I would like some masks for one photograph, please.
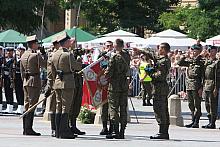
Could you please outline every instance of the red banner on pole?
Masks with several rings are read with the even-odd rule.
[[[91,64],[83,70],[84,78],[85,81],[89,92],[91,97],[93,107],[97,107],[103,104],[107,101],[107,94],[108,84],[108,80],[104,74],[103,65],[104,63],[105,65],[107,61],[108,60],[103,57],[100,58],[100,59],[95,62]]]

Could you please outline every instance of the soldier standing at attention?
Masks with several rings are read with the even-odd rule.
[[[52,137],[56,137],[56,133],[55,132],[56,128],[55,121],[56,105],[56,96],[55,92],[53,88],[53,84],[54,84],[55,77],[53,77],[52,73],[52,69],[51,65],[52,59],[53,54],[60,48],[60,45],[58,41],[57,40],[57,36],[55,36],[52,40],[53,46],[48,52],[47,70],[47,79],[48,77],[45,93],[45,97],[49,97],[50,98],[46,99],[50,101],[50,105],[49,109],[51,120],[51,131],[52,129],[51,135]]]
[[[107,135],[112,132],[112,128],[110,123],[110,125],[109,130],[107,124],[108,124],[109,118],[109,105],[107,101],[103,106],[102,104],[101,111],[101,115],[102,123],[103,127],[100,133],[100,135]],[[108,41],[105,43],[105,47],[103,52],[101,52],[98,58],[100,58],[105,55],[108,54],[106,53],[113,50],[113,43],[112,41]]]
[[[216,127],[215,123],[217,118],[218,96],[217,98],[217,95],[218,91],[217,86],[219,86],[220,82],[218,79],[217,81],[217,71],[219,70],[217,64],[219,62],[217,58],[216,57],[217,51],[217,47],[213,46],[212,45],[209,49],[209,59],[206,60],[205,65],[206,69],[205,70],[205,78],[204,82],[203,95],[205,100],[205,104],[207,112],[208,113],[207,116],[209,120],[209,124],[202,126],[202,128],[211,129],[215,129]]]
[[[4,77],[4,82],[5,96],[7,104],[7,108],[2,112],[9,113],[13,113],[13,102],[14,98],[13,93],[14,83],[13,70],[13,66],[14,60],[15,60],[13,55],[14,53],[14,48],[12,47],[8,47],[6,48],[7,52],[6,56],[8,56],[5,59],[4,75],[3,79]]]
[[[81,131],[77,128],[76,124],[76,120],[80,112],[82,100],[82,96],[83,92],[82,90],[83,84],[83,79],[82,75],[77,73],[78,72],[82,69],[82,60],[80,56],[81,55],[74,54],[74,56],[78,65],[81,68],[76,69],[75,72],[74,76],[75,82],[75,88],[74,92],[73,99],[70,110],[70,115],[69,117],[71,129],[74,134],[79,135],[83,135],[87,133],[82,131]],[[75,39],[73,38],[72,37],[73,45],[75,45]]]
[[[187,93],[188,97],[188,105],[191,112],[192,117],[192,121],[190,124],[186,125],[185,126],[185,127],[190,128],[199,128],[199,121],[202,114],[201,111],[201,98],[203,85],[202,84],[204,77],[204,72],[205,68],[204,67],[204,63],[201,55],[199,54],[202,52],[202,48],[201,47],[197,45],[194,45],[191,47],[192,51],[192,58],[189,59],[183,56],[178,62],[177,64],[180,66],[184,66],[188,67],[187,73],[186,86]]]
[[[69,116],[71,104],[73,100],[73,96],[75,91],[75,86],[74,71],[76,70],[80,70],[81,68],[80,63],[79,67],[76,61],[75,62],[74,55],[67,50],[72,46],[72,41],[71,43],[70,38],[66,33],[62,33],[57,39],[61,46],[53,55],[51,64],[52,76],[56,78],[55,79],[53,86],[54,91],[55,89],[56,97],[56,114],[55,118],[56,128],[56,137],[58,138],[69,139],[73,139],[75,138],[74,134],[71,130],[69,124]]]
[[[20,67],[20,61],[21,57],[24,53],[26,49],[23,45],[24,44],[19,44],[19,46],[17,48],[18,54],[19,52],[17,59],[15,60],[17,60],[15,64],[16,64],[15,69],[15,77],[14,81],[15,85],[15,92],[18,105],[18,107],[16,111],[14,112],[17,114],[22,114],[24,110],[24,98],[23,83],[21,76]]]
[[[31,107],[37,103],[39,99],[41,87],[40,72],[40,68],[46,66],[46,55],[44,54],[37,53],[38,47],[39,47],[38,42],[36,35],[31,36],[27,37],[27,41],[28,49],[21,57],[20,66],[21,72],[21,76],[23,81],[24,97],[24,111],[26,111]],[[36,132],[32,129],[34,116],[34,111],[36,110],[33,110],[23,117],[23,135],[31,135],[40,136],[41,134]]]
[[[169,74],[169,70],[171,66],[171,62],[167,55],[170,51],[170,45],[167,43],[161,43],[159,46],[159,55],[156,59],[155,64],[154,71],[153,73],[149,72],[150,76],[152,79],[152,83],[153,87],[152,92],[153,98],[153,107],[155,115],[155,117],[158,123],[159,127],[159,133],[154,136],[150,136],[150,139],[169,139],[169,136],[168,131],[170,122],[169,121],[168,102],[168,98],[167,98],[169,91],[169,87],[167,81],[167,75]]]
[[[110,112],[110,119],[113,129],[114,134],[112,133],[106,136],[107,139],[114,139],[112,138],[120,139],[124,139],[124,133],[127,123],[127,106],[128,86],[128,82],[127,78],[130,67],[130,54],[123,50],[124,46],[124,41],[121,39],[116,39],[115,44],[114,46],[116,50],[116,54],[111,57],[110,60],[109,65],[105,71],[105,75],[109,78],[108,97],[109,106]],[[120,133],[119,130],[119,122],[120,124]],[[118,114],[119,112],[119,107],[120,109],[120,115]]]

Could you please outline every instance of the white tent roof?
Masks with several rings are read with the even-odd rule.
[[[170,29],[163,31],[153,35],[154,37],[158,37],[171,38],[187,38],[187,35],[184,34]]]
[[[218,36],[215,36],[206,40],[206,44],[209,45],[215,45],[219,46],[220,44],[220,35],[216,35]]]
[[[117,39],[121,39],[126,43],[140,42],[144,42],[147,40],[145,39],[140,37],[136,37],[139,35],[135,34],[121,30],[120,30],[110,33],[104,35],[104,37],[98,38],[87,42],[85,43],[92,47],[98,47],[102,45],[107,41],[111,41],[113,42]]]
[[[164,42],[170,43],[169,44],[171,47],[171,49],[187,49],[188,46],[193,46],[191,45],[196,44],[196,40],[191,38],[165,38],[155,37],[151,37],[145,40],[147,41],[144,43],[150,46],[155,48],[158,45]]]
[[[130,36],[129,37],[133,36],[137,36],[139,35],[135,34],[121,30],[117,30],[119,31],[115,31],[104,35],[102,36],[106,36],[107,38],[107,36],[111,37],[124,36],[128,36],[126,37]]]

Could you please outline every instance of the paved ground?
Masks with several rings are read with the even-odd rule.
[[[210,146],[215,147],[220,146],[220,129],[206,130],[201,128],[197,129],[188,129],[183,127],[171,126],[170,129],[170,141],[158,140],[150,140],[149,137],[157,132],[158,128],[157,124],[154,118],[152,107],[143,107],[141,100],[136,99],[132,98],[138,117],[140,123],[137,124],[131,105],[130,105],[131,123],[129,123],[126,132],[126,140],[106,140],[104,136],[98,135],[101,129],[101,125],[96,125],[90,124],[85,125],[78,122],[78,125],[81,130],[84,130],[88,133],[73,140],[58,139],[50,137],[50,122],[43,121],[41,117],[36,117],[34,122],[34,126],[35,130],[41,132],[43,136],[37,137],[25,136],[21,135],[22,131],[22,120],[20,120],[18,116],[12,115],[6,115],[0,116],[0,147],[56,147],[61,146],[88,147],[95,146],[106,147],[117,146],[126,147],[130,146],[135,147],[142,147],[150,146],[148,147],[161,146],[167,147],[174,146],[182,147],[191,146],[208,147]],[[184,119],[184,123],[190,122],[190,118],[189,111],[187,107],[187,102],[182,102],[182,112]],[[201,121],[200,126],[206,124],[207,120],[204,113]],[[220,127],[220,122],[218,119],[217,123],[217,127]],[[205,112],[203,102],[203,112]]]

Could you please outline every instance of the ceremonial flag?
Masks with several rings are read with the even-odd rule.
[[[85,68],[83,69],[84,79],[86,83],[88,90],[89,90],[92,102],[92,105],[95,107],[97,107],[107,102],[107,94],[108,84],[108,80],[104,74],[104,70],[103,67],[106,66],[107,66],[108,59],[101,57],[96,61],[91,64]]]

